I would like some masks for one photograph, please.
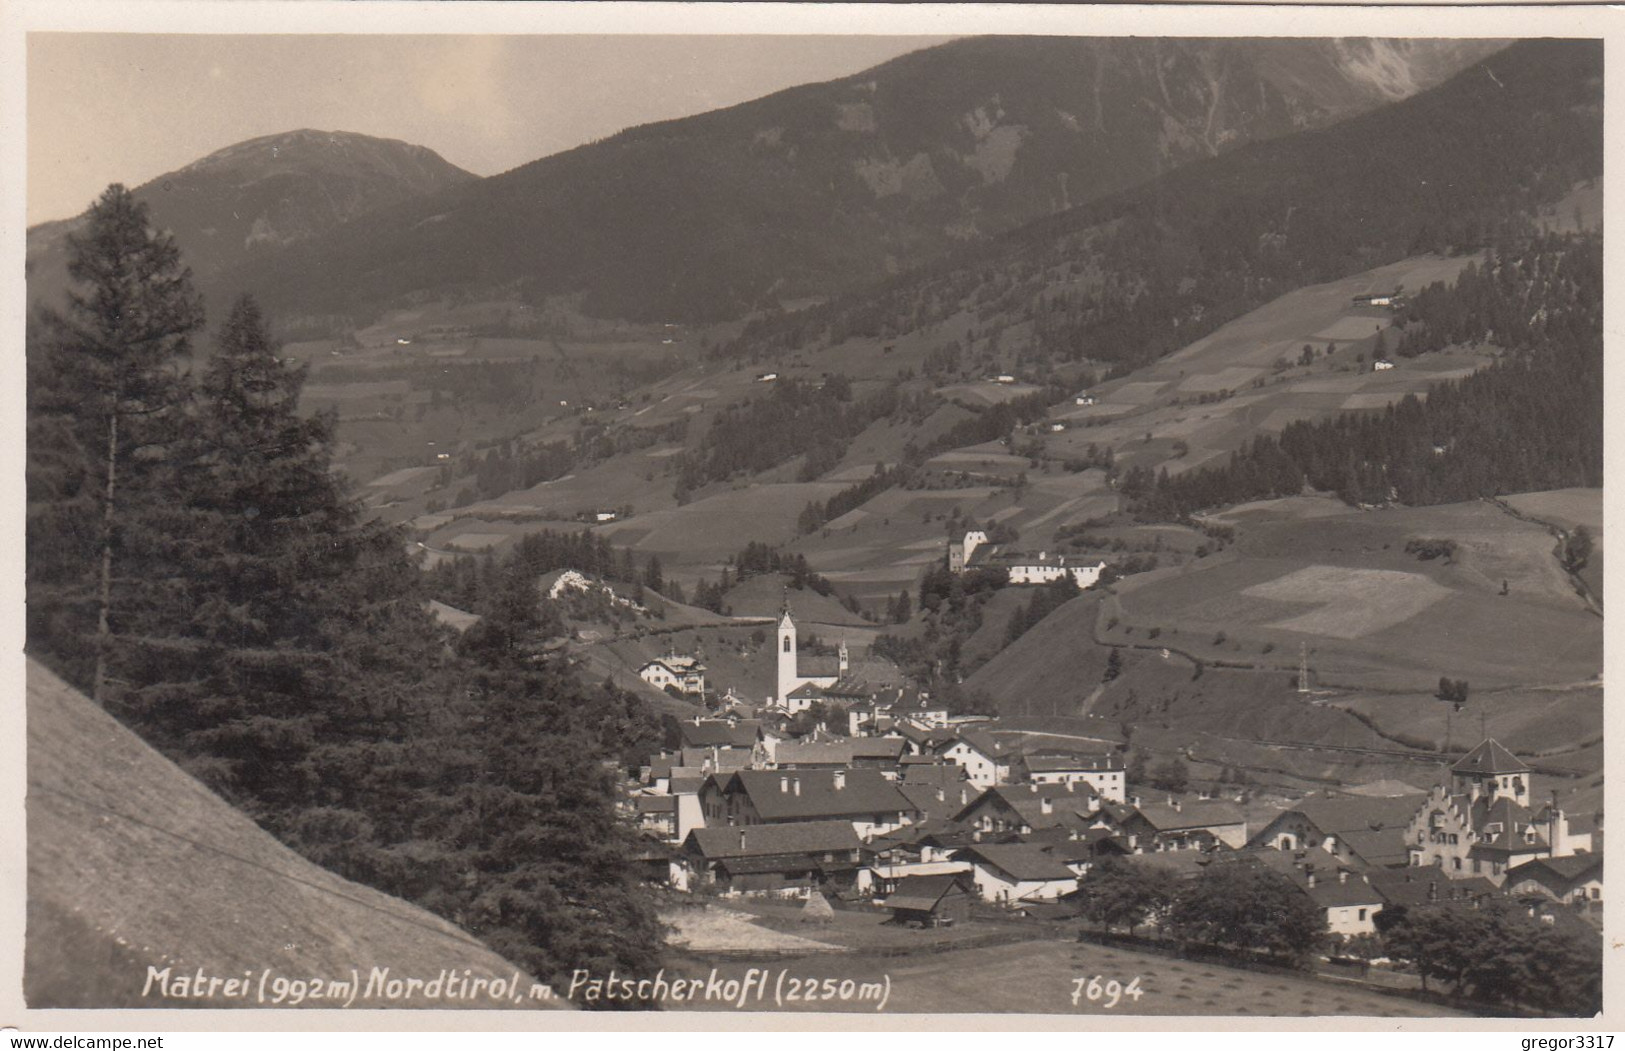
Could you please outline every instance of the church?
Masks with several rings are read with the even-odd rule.
[[[797,630],[787,600],[777,630],[777,686],[775,701],[793,713],[810,706],[811,698],[798,705],[792,695],[803,687],[811,686],[821,690],[832,687],[849,671],[849,654],[845,639],[841,642],[836,660],[832,663],[828,658],[810,657],[804,662],[799,659],[797,649]]]

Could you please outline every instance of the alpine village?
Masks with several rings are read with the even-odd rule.
[[[80,216],[30,228],[27,367],[28,999],[31,1006],[180,1006],[203,982],[275,961],[283,973],[522,977],[511,1009],[736,1010],[766,967],[797,976],[799,997],[744,1008],[918,1012],[1582,1017],[1600,1010],[1602,955],[1602,44],[1595,41],[981,38],[923,48],[854,76],[639,128],[482,179],[406,142],[310,129],[242,142],[134,189],[112,185]]]

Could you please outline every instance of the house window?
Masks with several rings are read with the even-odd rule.
[[[1357,919],[1364,922],[1367,918],[1367,908],[1359,908],[1357,911]]]
[[[782,651],[786,653],[791,652],[791,639],[787,636],[783,639],[782,646]]]
[[[1481,861],[1478,859],[1474,859],[1472,863],[1472,871],[1475,876],[1481,874]]]
[[[1453,863],[1453,869],[1459,872],[1462,868],[1462,861],[1459,857],[1452,859]]]

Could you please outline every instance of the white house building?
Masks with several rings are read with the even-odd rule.
[[[1012,771],[1030,784],[1088,784],[1107,802],[1126,803],[1125,766],[1121,756],[1115,753],[1084,755],[1030,755],[1022,757]]]
[[[1006,570],[1011,584],[1045,584],[1071,573],[1079,588],[1087,588],[1097,583],[1106,565],[1104,561],[1094,564],[1083,562],[1069,563],[1065,555],[1052,556],[1042,551],[1037,555],[1006,550],[1004,545],[991,543],[987,533],[981,530],[968,530],[957,543],[949,542],[949,569],[956,574],[979,568],[1002,568]]]
[[[671,654],[649,661],[639,669],[639,677],[659,689],[671,686],[686,695],[703,695],[705,691],[705,666],[695,657]]]

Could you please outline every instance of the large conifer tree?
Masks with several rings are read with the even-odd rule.
[[[145,206],[124,187],[115,183],[93,205],[82,233],[70,236],[68,272],[72,280],[66,312],[43,315],[43,337],[31,346],[29,485],[30,648],[106,703],[122,635],[138,635],[142,608],[153,599],[165,576],[139,567],[155,555],[153,540],[164,531],[156,522],[166,503],[154,498],[177,465],[172,454],[180,435],[189,386],[183,365],[204,315],[173,239],[152,229]]]

